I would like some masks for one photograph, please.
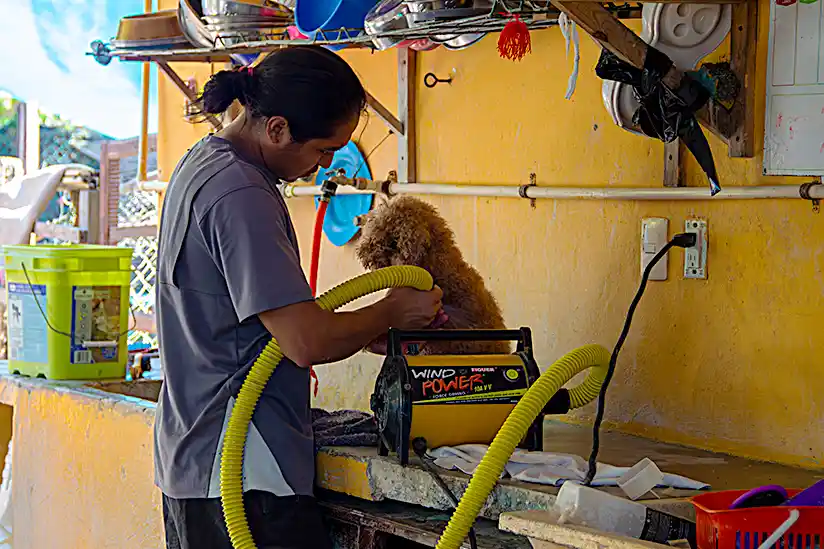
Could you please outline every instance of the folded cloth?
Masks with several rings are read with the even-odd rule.
[[[581,457],[576,455],[542,452],[532,452],[516,448],[500,477],[507,474],[513,479],[526,482],[556,486],[561,486],[566,480],[583,481],[588,471],[588,462]],[[454,447],[445,446],[427,451],[437,466],[448,470],[457,469],[471,476],[488,449],[488,445],[468,444]],[[619,467],[598,462],[592,486],[617,486],[618,479],[631,468]],[[691,490],[700,490],[710,488],[707,484],[678,475],[664,473],[664,480],[659,486]]]
[[[330,412],[315,408],[311,410],[315,449],[328,446],[359,446],[374,447],[378,446],[378,435],[377,424],[373,415],[356,410],[341,410]]]

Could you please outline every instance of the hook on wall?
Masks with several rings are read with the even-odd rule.
[[[433,88],[437,85],[441,83],[446,83],[451,84],[452,80],[451,76],[447,79],[441,79],[437,77],[434,73],[430,72],[424,76],[424,85],[428,88]]]

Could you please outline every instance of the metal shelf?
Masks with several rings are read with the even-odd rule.
[[[392,30],[370,35],[363,29],[349,29],[345,28],[320,30],[314,38],[302,39],[290,39],[284,27],[269,30],[223,33],[217,37],[212,47],[132,48],[127,49],[111,47],[108,43],[100,42],[91,53],[98,61],[105,64],[113,57],[125,61],[150,61],[162,59],[170,62],[181,61],[224,61],[234,54],[251,54],[262,53],[285,47],[301,45],[345,46],[375,50],[372,40],[382,38],[393,38],[400,41],[430,39],[440,42],[451,36],[484,33],[493,33],[501,31],[514,15],[518,15],[530,30],[540,30],[557,25],[560,10],[550,5],[541,9],[526,7],[533,4],[524,0],[504,2],[497,0],[489,14],[449,20],[440,19],[420,24],[412,28]],[[603,3],[604,8],[619,19],[640,18],[642,4],[638,2],[608,3]]]
[[[489,13],[467,18],[448,20],[434,20],[413,28],[393,30],[371,35],[360,29],[341,29],[321,31],[314,38],[291,40],[282,27],[265,36],[257,32],[251,35],[221,35],[210,48],[180,47],[161,49],[118,49],[100,41],[93,43],[91,55],[102,64],[108,64],[114,57],[123,61],[154,62],[191,101],[195,95],[169,65],[174,62],[229,62],[234,55],[257,54],[297,45],[345,46],[374,50],[373,38],[395,38],[398,42],[434,38],[438,43],[460,35],[500,32],[515,14],[533,31],[556,26],[562,12],[576,23],[604,48],[636,68],[643,68],[648,46],[620,20],[640,18],[643,3],[639,2],[617,3],[599,0],[496,0]],[[663,3],[683,3],[734,4],[731,37],[731,69],[743,86],[730,111],[712,101],[697,112],[698,121],[727,144],[731,157],[752,157],[754,153],[754,129],[756,34],[758,19],[758,0],[657,0]],[[368,106],[399,138],[399,172],[405,175],[404,181],[415,181],[414,106],[416,67],[416,52],[407,48],[396,48],[398,57],[398,117],[367,93]],[[666,144],[666,185],[678,186],[681,178],[678,141]],[[671,90],[676,89],[685,75],[673,67],[663,78],[664,85]],[[222,123],[209,115],[207,120],[218,130]]]

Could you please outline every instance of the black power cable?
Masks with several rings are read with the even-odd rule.
[[[596,474],[598,452],[600,447],[600,431],[605,409],[606,393],[615,371],[618,355],[627,337],[635,310],[642,296],[652,270],[657,263],[674,247],[689,248],[695,246],[697,238],[695,233],[682,233],[677,235],[662,248],[653,258],[645,268],[639,288],[631,304],[619,339],[615,346],[611,356],[607,373],[600,389],[596,416],[593,426],[593,446],[588,462],[588,471],[583,485],[590,486]]]

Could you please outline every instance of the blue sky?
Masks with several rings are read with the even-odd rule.
[[[37,101],[43,111],[56,114],[79,125],[84,125],[118,139],[136,136],[140,130],[140,64],[113,61],[107,66],[100,65],[87,53],[91,42],[98,39],[108,41],[116,35],[120,17],[142,12],[143,0],[0,0],[0,89],[22,100]],[[157,70],[153,65],[149,131],[155,133],[157,126]]]

